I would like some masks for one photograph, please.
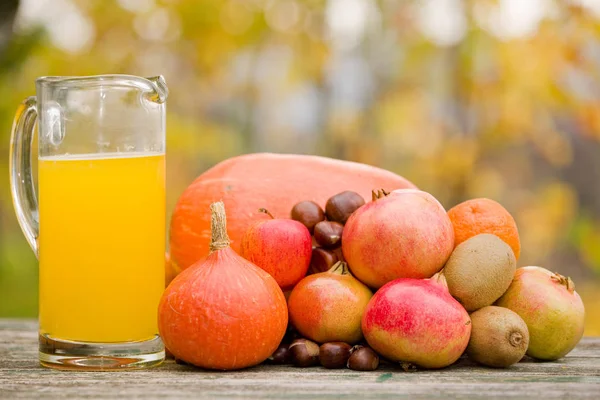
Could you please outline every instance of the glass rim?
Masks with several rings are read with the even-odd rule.
[[[74,89],[84,86],[87,87],[105,87],[118,86],[135,88],[149,94],[150,99],[159,103],[164,103],[168,96],[168,89],[164,77],[161,75],[145,78],[140,76],[124,74],[102,74],[100,75],[78,76],[67,76],[51,75],[38,77],[35,81],[37,86],[44,88],[49,87],[62,87]]]

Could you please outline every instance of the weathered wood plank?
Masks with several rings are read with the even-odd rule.
[[[498,370],[479,367],[464,359],[446,369],[439,371],[404,372],[395,366],[385,365],[375,372],[358,372],[347,370],[328,370],[318,367],[303,369],[291,367],[260,366],[242,371],[224,373],[201,370],[168,362],[156,369],[118,373],[100,372],[64,372],[41,368],[37,361],[37,326],[34,321],[0,320],[0,398],[14,399],[43,397],[60,399],[79,398],[275,398],[303,399],[324,398],[409,398],[413,399],[426,398],[478,397],[517,398],[541,397],[545,399],[566,398],[600,398],[600,338],[584,338],[577,348],[566,357],[556,362],[544,363],[527,359],[508,369]]]

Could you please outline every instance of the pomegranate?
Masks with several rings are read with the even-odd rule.
[[[443,206],[429,193],[412,189],[394,191],[390,194],[380,191],[381,198],[374,194],[372,202],[361,207],[350,216],[343,230],[342,241],[343,256],[348,263],[353,274],[360,280],[372,288],[378,288],[388,282],[398,278],[429,278],[441,269],[451,254],[454,246],[454,233],[452,224]]]
[[[211,223],[212,235],[209,256],[186,269],[174,278],[163,294],[158,308],[158,328],[163,341],[175,358],[190,364],[209,369],[232,370],[256,365],[268,358],[278,347],[286,331],[288,316],[284,295],[274,279],[267,273],[235,253],[229,246],[230,242],[227,233],[223,202],[211,203]]]
[[[555,360],[564,356],[574,348],[582,337],[584,328],[584,305],[579,295],[574,289],[574,284],[571,279],[537,266],[528,266],[517,269],[513,281],[502,297],[496,302],[497,306],[505,307],[517,313],[525,322],[529,331],[529,344],[526,355],[543,360]]]
[[[292,289],[306,274],[310,264],[312,251],[312,237],[307,227],[300,222],[290,219],[275,219],[267,210],[261,209],[273,219],[259,221],[250,226],[242,238],[240,249],[240,255],[250,261],[270,274],[284,291]]]
[[[471,322],[468,312],[449,293],[443,283],[433,279],[420,279],[400,278],[386,284],[375,293],[365,310],[362,321],[362,330],[368,343],[376,352],[392,361],[414,364],[424,368],[442,368],[452,364],[459,358],[468,345],[471,329]]]
[[[362,339],[361,320],[364,310],[372,295],[371,290],[351,275],[346,263],[338,262],[328,271],[310,275],[301,280],[291,292],[288,301],[290,320],[294,327],[305,337],[320,343],[340,341],[352,344]]]

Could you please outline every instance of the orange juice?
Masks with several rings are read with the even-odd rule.
[[[116,342],[149,340],[157,335],[157,306],[164,287],[165,220],[165,154],[142,153],[110,153],[85,156],[40,157],[39,162],[39,197],[40,333],[53,338],[89,342]]]

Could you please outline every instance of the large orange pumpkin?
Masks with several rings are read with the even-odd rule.
[[[276,218],[289,218],[292,207],[298,202],[304,200],[312,200],[324,206],[328,198],[344,190],[357,191],[369,202],[372,189],[382,188],[389,191],[402,188],[415,188],[413,184],[404,178],[386,170],[363,164],[315,156],[286,154],[257,153],[230,158],[216,165],[199,176],[183,193],[178,201],[171,219],[170,232],[170,257],[180,269],[184,269],[207,255],[211,232],[209,207],[212,202],[223,200],[228,217],[228,230],[232,248],[238,252],[241,238],[249,225],[256,221],[271,218],[257,210],[266,207]]]

